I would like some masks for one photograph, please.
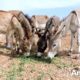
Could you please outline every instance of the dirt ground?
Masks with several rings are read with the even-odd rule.
[[[10,57],[10,55],[6,54],[2,54],[1,52],[0,57],[0,80],[80,80],[80,59],[71,59],[71,57],[67,56],[59,56],[54,58],[50,64],[48,61],[49,60],[45,60],[40,58],[32,57],[28,57],[28,58],[24,56],[17,56],[13,58],[14,57]],[[74,70],[79,71],[79,74],[78,75],[72,74],[73,69]]]

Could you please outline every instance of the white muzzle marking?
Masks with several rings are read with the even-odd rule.
[[[42,53],[40,52],[38,52],[37,55],[39,57],[41,57]]]
[[[24,55],[26,56],[30,56],[30,52],[25,52]]]
[[[58,52],[48,52],[48,57],[52,59],[53,58],[54,58],[57,53]]]

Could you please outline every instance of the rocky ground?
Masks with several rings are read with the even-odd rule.
[[[13,58],[14,57],[10,57],[10,55],[1,53],[0,56],[0,80],[80,80],[80,59],[71,59],[71,57],[67,56],[58,56],[53,59],[51,63],[49,63],[49,60],[41,59],[42,58],[38,58],[31,56],[33,57],[28,57],[28,58],[24,56],[17,56]],[[77,72],[79,72],[79,74],[75,74],[71,72],[73,72],[74,69]]]

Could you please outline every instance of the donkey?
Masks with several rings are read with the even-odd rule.
[[[22,27],[21,26],[21,25],[15,16],[8,12],[4,11],[0,11],[0,33],[7,35],[6,36],[6,48],[10,48],[12,52],[13,50],[13,49],[17,47],[17,43],[18,44],[23,40],[24,36],[24,32]],[[15,38],[16,42],[14,43],[13,39]]]
[[[23,54],[24,53],[28,55],[30,54],[31,46],[30,40],[33,34],[32,31],[32,22],[28,15],[25,15],[22,11],[16,10],[10,10],[12,11],[7,11],[9,12],[15,16],[16,16],[16,17],[20,23],[24,31],[24,38],[21,44],[21,46],[18,50],[18,54],[19,53]]]
[[[74,39],[75,39],[75,36],[77,32],[79,27],[79,22],[78,21],[77,15],[75,11],[72,11],[71,14],[68,15],[66,18],[61,21],[61,23],[55,35],[53,35],[51,40],[52,45],[51,46],[53,46],[53,44],[55,44],[55,47],[52,47],[53,51],[51,51],[50,55],[51,55],[51,58],[54,58],[55,55],[58,54],[58,51],[57,50],[59,49],[60,45],[59,45],[59,42],[60,42],[59,40],[60,40],[60,37],[66,36],[66,34],[67,32],[70,31],[70,35],[71,35],[71,42],[70,43],[69,55],[70,55],[70,53],[73,51],[73,48],[74,47],[73,44],[74,44]],[[58,43],[56,44],[56,43]],[[54,49],[56,49],[54,50]],[[56,52],[55,51],[56,51]],[[55,53],[54,53],[55,52]],[[49,57],[50,57],[50,56]]]
[[[52,40],[51,42],[52,36],[54,36],[58,29],[59,23],[60,25],[60,21],[59,17],[55,16],[54,16],[52,17],[47,21],[44,34],[41,38],[40,36],[40,40],[38,42],[38,55],[41,56],[41,55],[50,57],[50,51],[51,51],[53,46],[52,45]],[[43,53],[43,54],[42,55],[42,53]]]
[[[62,22],[60,26],[60,28],[64,27],[61,33],[62,37],[67,35],[66,34],[67,32],[70,32],[71,40],[70,40],[70,48],[69,48],[69,52],[72,52],[74,48],[74,41],[77,38],[78,39],[78,34],[76,38],[76,33],[78,32],[78,28],[79,28],[79,21],[78,21],[78,18],[77,15],[75,11],[73,11],[68,16],[62,20]],[[64,26],[65,26],[65,27]]]

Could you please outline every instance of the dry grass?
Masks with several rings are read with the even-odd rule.
[[[64,57],[65,56],[59,57],[55,57],[50,64],[49,61],[44,59],[33,57],[35,56],[28,57],[28,58],[24,56],[19,56],[14,58],[10,58],[10,56],[2,55],[1,53],[0,57],[1,61],[0,59],[0,80],[80,80],[80,76],[71,76],[71,70],[75,67],[76,67],[80,66],[80,60],[72,59],[71,58],[66,56]]]

